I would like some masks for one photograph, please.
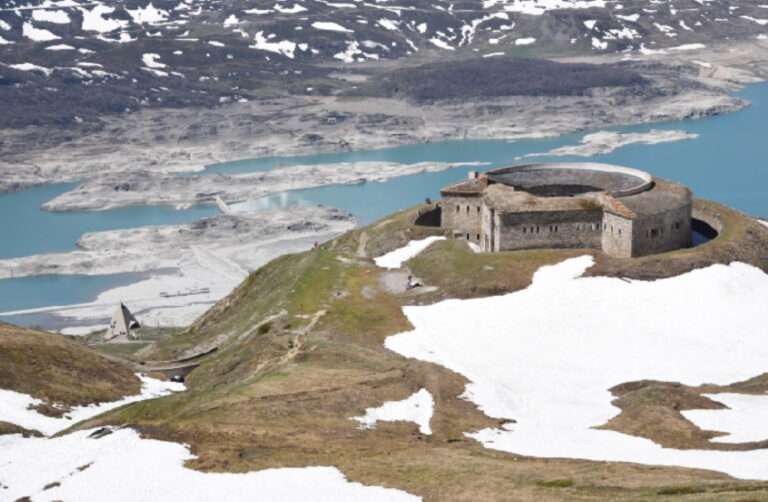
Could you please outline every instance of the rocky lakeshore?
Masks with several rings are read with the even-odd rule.
[[[467,163],[425,162],[409,164],[390,162],[345,162],[335,164],[305,165],[277,168],[268,171],[236,175],[189,175],[181,176],[150,171],[139,171],[98,175],[85,181],[76,188],[45,203],[42,208],[51,211],[105,210],[134,205],[169,205],[177,207],[186,207],[196,204],[214,203],[217,197],[226,203],[231,203],[252,200],[274,193],[337,184],[350,184],[386,181],[396,177],[428,172],[437,172],[457,167],[471,165],[484,166],[481,162]]]
[[[236,286],[252,271],[282,254],[303,251],[353,228],[356,222],[352,216],[336,209],[316,206],[254,214],[230,214],[204,219],[189,225],[170,225],[85,234],[78,242],[79,251],[0,260],[0,279],[45,274],[111,274],[125,272],[146,272],[149,278],[140,282],[105,292],[89,304],[38,309],[16,313],[44,313],[66,318],[71,326],[92,325],[94,321],[105,322],[115,302],[124,301],[150,325],[181,326],[188,324]]]
[[[123,115],[104,116],[100,128],[75,124],[64,129],[50,126],[2,130],[0,144],[0,191],[17,190],[40,182],[85,180],[98,174],[145,172],[159,174],[202,171],[207,165],[239,159],[377,148],[454,139],[509,139],[553,136],[579,130],[598,129],[612,125],[655,122],[704,117],[736,110],[749,104],[730,95],[739,87],[768,77],[768,61],[763,40],[663,55],[603,55],[566,59],[562,61],[587,61],[591,64],[621,64],[623,69],[642,75],[646,83],[627,87],[594,88],[576,95],[519,95],[419,103],[400,98],[343,96],[279,95],[268,99],[225,104],[212,108],[146,109]],[[361,69],[356,72],[348,68],[339,78],[361,83],[378,77]]]

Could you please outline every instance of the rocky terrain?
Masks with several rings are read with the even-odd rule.
[[[687,118],[729,111],[744,105],[726,95],[737,86],[765,76],[768,11],[761,2],[724,3],[689,0],[662,2],[547,1],[525,0],[446,2],[326,2],[321,0],[228,2],[211,1],[47,2],[4,0],[0,9],[0,96],[6,108],[0,119],[0,191],[53,180],[74,179],[104,171],[123,172],[130,170],[190,171],[221,161],[269,155],[376,147],[453,138],[488,138],[534,136],[621,123]],[[568,65],[519,57],[553,59]]]
[[[650,53],[698,48],[722,41],[755,39],[766,36],[766,9],[759,0],[735,3],[686,0],[624,4],[610,1],[472,0],[456,3],[440,0],[427,3],[409,0],[394,5],[383,1],[334,3],[321,0],[224,2],[217,0],[132,0],[125,2],[38,1],[4,0],[0,8],[0,97],[13,107],[1,117],[0,127],[18,127],[26,125],[73,125],[93,122],[103,114],[121,114],[147,107],[213,106],[217,104],[275,97],[286,92],[302,95],[331,95],[346,85],[335,73],[355,64],[366,66],[403,59],[430,60],[458,56],[517,56],[628,52]]]

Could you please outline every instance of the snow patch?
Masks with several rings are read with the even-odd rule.
[[[605,8],[607,3],[605,0],[485,0],[482,2],[483,8],[488,9],[495,7],[501,7],[504,11],[521,13],[531,15],[542,15],[551,10],[574,9]]]
[[[689,44],[685,44],[669,48],[669,50],[676,51],[685,51],[698,50],[706,48],[706,44],[696,43]]]
[[[294,14],[307,11],[308,10],[299,3],[295,3],[292,7],[284,7],[276,3],[273,8],[277,12],[285,14]]]
[[[365,52],[360,48],[360,44],[356,41],[351,41],[347,43],[345,51],[334,54],[334,58],[348,63],[352,63],[358,61],[364,61],[367,59],[371,59],[378,60],[379,58],[378,54]]]
[[[32,406],[43,404],[43,401],[24,394],[8,390],[0,389],[0,420],[32,430],[36,430],[49,436],[61,431],[77,423],[129,403],[160,397],[175,392],[183,391],[185,388],[183,384],[163,381],[143,376],[137,375],[141,379],[142,387],[140,394],[126,397],[117,401],[103,403],[87,406],[76,407],[59,418],[46,416],[30,408]]]
[[[82,17],[82,31],[92,31],[100,33],[108,33],[123,28],[129,24],[127,21],[104,18],[104,15],[113,13],[115,9],[104,5],[97,5],[90,9],[81,9]]]
[[[428,41],[437,47],[446,50],[456,50],[451,45],[439,38],[435,37],[433,37]]]
[[[592,45],[592,47],[599,50],[603,50],[607,49],[608,45],[607,42],[602,41],[596,37],[592,37],[591,41]]]
[[[145,66],[152,69],[160,69],[168,67],[166,64],[159,62],[160,55],[156,53],[144,53],[142,56],[142,61]]]
[[[686,418],[703,430],[726,432],[726,436],[715,437],[710,441],[724,443],[738,443],[762,441],[768,439],[768,395],[751,395],[728,393],[704,395],[708,398],[725,405],[729,409],[709,410],[687,410],[681,412]]]
[[[394,269],[401,268],[403,262],[407,261],[419,254],[436,241],[445,240],[445,237],[439,236],[433,236],[420,240],[412,240],[405,246],[392,251],[374,259],[377,266],[384,268]]]
[[[633,14],[631,15],[616,15],[617,18],[623,20],[632,22],[636,22],[639,20],[640,16],[639,14]]]
[[[430,422],[433,414],[434,406],[434,401],[430,392],[423,388],[404,400],[385,402],[382,406],[374,408],[368,408],[363,416],[352,417],[351,419],[360,423],[361,428],[373,429],[378,421],[387,421],[391,422],[400,421],[407,421],[416,423],[419,427],[419,431],[423,434],[430,435],[432,432],[430,426]]]
[[[48,30],[36,28],[29,22],[24,22],[22,29],[22,35],[27,38],[36,42],[43,42],[57,40],[61,38]]]
[[[153,24],[162,22],[169,18],[169,14],[167,11],[157,8],[150,2],[146,7],[134,9],[135,10],[127,9],[126,10],[136,24]]]
[[[405,356],[440,364],[470,379],[464,395],[489,416],[516,422],[468,434],[489,448],[526,455],[683,466],[721,471],[740,478],[767,479],[768,451],[701,451],[664,448],[646,439],[594,428],[606,423],[619,412],[608,389],[621,383],[647,379],[695,385],[706,383],[727,385],[763,374],[768,353],[765,300],[768,296],[768,275],[755,267],[741,263],[715,265],[671,278],[645,282],[603,277],[580,277],[594,262],[588,255],[538,269],[529,288],[502,296],[463,300],[448,300],[429,306],[406,306],[403,310],[415,330],[386,338],[386,347]]]
[[[3,499],[15,500],[28,496],[34,501],[67,500],[88,502],[111,501],[208,501],[235,502],[250,498],[267,501],[292,500],[318,500],[350,502],[362,500],[376,502],[414,502],[422,499],[400,490],[366,485],[348,481],[338,469],[329,467],[282,468],[243,473],[205,473],[184,467],[185,462],[194,459],[187,446],[171,442],[142,438],[133,429],[118,429],[100,438],[89,437],[93,430],[79,431],[54,439],[22,438],[17,435],[0,436],[0,483],[4,486]]]
[[[45,50],[57,51],[68,50],[75,50],[75,47],[65,44],[58,44],[56,45],[52,45],[45,48]]]
[[[26,62],[27,63],[14,64],[6,65],[11,68],[19,71],[32,72],[38,72],[43,73],[46,77],[50,75],[53,70],[49,68]]]
[[[749,16],[740,16],[741,18],[758,24],[762,26],[768,25],[768,19],[760,19]]]
[[[47,22],[57,24],[69,24],[71,20],[68,14],[62,10],[55,10],[37,9],[32,12],[32,19],[36,21]]]
[[[262,50],[282,55],[292,59],[295,57],[296,43],[288,40],[284,40],[277,42],[271,42],[270,39],[275,37],[275,35],[265,36],[263,31],[259,31],[254,36],[254,43],[248,47],[255,49]]]
[[[344,27],[337,23],[333,22],[314,22],[310,25],[315,29],[323,31],[330,31],[346,33],[352,33],[353,30]]]

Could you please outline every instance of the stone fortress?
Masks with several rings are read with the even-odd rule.
[[[541,248],[594,248],[614,257],[637,257],[692,246],[692,193],[686,186],[656,178],[640,170],[598,163],[552,163],[521,165],[493,170],[483,174],[471,172],[468,180],[444,188],[441,192],[440,225],[456,238],[465,239],[487,252]]]

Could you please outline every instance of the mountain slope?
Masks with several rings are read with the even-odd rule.
[[[555,250],[475,254],[457,240],[435,244],[407,264],[429,287],[405,291],[406,272],[382,270],[369,259],[440,230],[410,225],[415,211],[406,211],[351,233],[309,252],[281,257],[251,275],[249,279],[187,331],[160,342],[153,353],[158,358],[186,357],[216,347],[188,377],[188,392],[130,406],[84,425],[131,424],[149,436],[189,443],[197,457],[189,467],[213,471],[238,472],[273,467],[335,464],[352,480],[403,489],[431,500],[507,500],[512,492],[518,500],[668,500],[683,489],[699,495],[698,500],[741,500],[746,489],[756,497],[768,495],[766,484],[739,482],[713,472],[570,460],[526,458],[485,449],[465,436],[466,432],[499,425],[462,397],[467,380],[440,366],[404,358],[384,348],[384,338],[411,328],[401,309],[402,305],[425,304],[446,298],[486,296],[526,288],[538,267],[558,262],[585,250]],[[768,270],[764,255],[754,252],[768,241],[768,232],[754,220],[716,204],[697,202],[697,211],[713,211],[724,221],[720,238],[697,248],[657,256],[655,265],[641,260],[616,260],[597,254],[594,273],[633,277],[651,272],[662,278],[727,259],[742,260]],[[690,441],[690,425],[682,418],[674,397],[679,393],[698,394],[706,390],[677,387],[670,391],[622,393],[622,408],[629,411],[610,428],[664,443]],[[387,402],[404,400],[424,389],[435,399],[429,435],[411,422],[379,422],[374,429],[362,429],[354,419]],[[643,427],[644,421],[663,412],[668,419],[651,427]],[[697,447],[706,447],[706,436],[696,433]]]
[[[137,394],[141,387],[139,379],[126,367],[105,358],[92,350],[61,336],[17,327],[0,322],[0,388],[30,395],[47,403],[71,407],[116,400],[127,395]]]
[[[370,71],[393,64],[444,61],[470,57],[587,55],[612,53],[663,54],[714,44],[768,37],[768,14],[760,1],[750,0],[737,3],[688,0],[619,2],[558,0],[466,0],[462,2],[408,0],[395,4],[379,1],[328,2],[324,0],[273,1],[169,0],[90,1],[76,0],[3,0],[0,4],[0,97],[17,111],[0,116],[0,127],[53,124],[68,125],[92,122],[102,114],[120,114],[148,107],[214,106],[223,103],[270,98],[284,94],[327,95],[349,86],[337,74],[352,69]]]

